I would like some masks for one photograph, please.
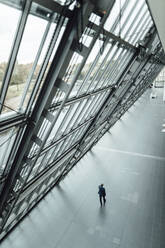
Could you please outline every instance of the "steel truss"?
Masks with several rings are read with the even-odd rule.
[[[145,2],[139,8],[135,13],[130,24],[129,19],[135,9],[135,5],[128,13],[120,28],[119,34],[117,34],[119,17],[115,19],[109,30],[107,30],[107,24],[110,13],[114,11],[115,1],[104,14],[97,11],[94,5],[89,1],[72,1],[67,6],[63,6],[56,2],[38,0],[28,1],[9,1],[7,4],[22,11],[21,17],[3,80],[1,91],[1,102],[2,120],[0,124],[0,132],[16,129],[11,148],[0,176],[0,215],[1,239],[46,195],[75,165],[121,117],[149,87],[164,66],[165,59],[163,50]],[[3,117],[3,107],[10,84],[10,80],[13,72],[28,17],[30,13],[47,21],[47,25],[31,70],[29,74],[19,106],[15,113]],[[56,24],[37,77],[35,85],[32,91],[26,109],[22,108],[46,39],[52,24]],[[125,0],[120,13],[126,13],[131,0]],[[141,31],[141,24],[145,29]],[[35,8],[34,3],[39,5]],[[1,2],[6,4],[6,0]]]

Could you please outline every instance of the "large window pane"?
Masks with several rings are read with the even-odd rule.
[[[30,71],[31,71],[35,57],[37,53],[37,48],[39,47],[41,40],[43,34],[46,26],[46,21],[34,16],[30,15],[29,15],[20,47],[12,76],[10,81],[10,85],[7,94],[5,102],[5,106],[6,105],[13,108],[14,110],[18,110],[18,109],[24,88]],[[32,83],[29,89],[29,91],[31,91],[34,85],[34,83]],[[36,74],[39,69],[39,64],[36,72]],[[6,107],[2,110],[6,111]],[[35,74],[34,77],[36,76]]]
[[[5,168],[8,157],[11,150],[11,148],[15,139],[16,133],[17,133],[17,129],[16,128],[12,128],[12,129],[5,131],[3,131],[0,135],[0,176],[3,172],[4,168]]]
[[[5,71],[7,66],[10,53],[11,50],[14,37],[17,27],[21,11],[18,10],[7,6],[0,3],[0,24],[1,22],[0,29],[0,90],[1,88],[3,79]]]

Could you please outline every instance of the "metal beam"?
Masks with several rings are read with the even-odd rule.
[[[58,2],[51,0],[34,0],[32,1],[44,7],[49,9],[53,12],[55,12],[61,14],[62,14],[67,17],[71,17],[72,15],[72,11],[70,11],[67,7],[66,9],[65,5],[63,6],[58,3]]]

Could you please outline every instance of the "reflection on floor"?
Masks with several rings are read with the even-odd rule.
[[[165,111],[165,107],[162,100],[161,90],[159,89],[157,99],[151,99],[148,92],[143,96],[139,100],[125,115],[80,162],[60,184],[59,186],[54,188],[22,222],[15,229],[1,244],[1,248],[95,248],[99,247],[106,248],[165,248],[165,238],[164,234],[165,226],[165,216],[164,212],[165,202],[165,134],[161,132]],[[106,206],[101,208],[99,204],[98,194],[98,184],[104,183],[107,193],[107,201]]]

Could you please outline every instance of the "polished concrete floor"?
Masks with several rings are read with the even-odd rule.
[[[165,105],[162,100],[162,91],[158,90],[156,99],[150,99],[150,92],[145,93],[124,116],[78,164],[60,184],[59,186],[54,188],[38,205],[10,234],[1,244],[0,248],[98,248],[165,248],[165,237],[164,233],[165,227],[165,133],[161,132],[163,123],[165,123]],[[100,207],[98,196],[98,184],[104,183],[107,193],[107,202],[105,207]]]

